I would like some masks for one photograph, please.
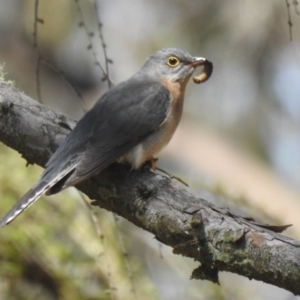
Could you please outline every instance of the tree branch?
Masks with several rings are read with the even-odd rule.
[[[154,234],[158,240],[174,249],[174,253],[193,258],[201,263],[200,267],[193,271],[192,278],[205,279],[218,283],[218,271],[228,271],[278,286],[288,290],[295,294],[300,296],[300,242],[294,240],[269,230],[280,231],[284,230],[287,226],[262,226],[250,220],[234,215],[227,210],[218,208],[204,200],[196,197],[183,188],[176,185],[167,178],[153,173],[145,169],[131,172],[128,167],[116,164],[101,173],[76,187],[94,200],[92,204],[117,213],[138,226]],[[52,111],[4,83],[0,81],[0,140],[8,146],[18,151],[28,162],[44,166],[50,156],[71,129],[76,123],[60,113]]]

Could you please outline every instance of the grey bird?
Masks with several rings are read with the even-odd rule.
[[[212,72],[212,63],[204,58],[191,56],[188,52],[174,48],[167,48],[156,52],[148,58],[140,70],[130,78],[111,89],[102,96],[95,105],[76,125],[47,163],[39,181],[26,193],[0,221],[0,228],[9,223],[39,198],[43,194],[51,195],[57,193],[86,179],[100,172],[114,162],[130,163],[133,169],[139,169],[145,162],[149,161],[153,164],[155,155],[169,142],[177,127],[182,115],[184,95],[186,86],[193,73],[198,66],[203,66],[203,72],[198,76],[194,77],[194,82],[199,83],[207,80]]]

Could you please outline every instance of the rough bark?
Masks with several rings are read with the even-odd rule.
[[[174,253],[193,258],[201,263],[200,267],[193,271],[192,278],[205,279],[218,283],[218,271],[228,271],[278,286],[288,290],[295,294],[300,296],[300,242],[274,232],[284,230],[285,226],[265,227],[250,220],[234,215],[227,210],[218,208],[204,200],[196,197],[180,186],[178,186],[167,178],[144,169],[130,172],[128,167],[114,164],[105,171],[81,184],[77,188],[93,199],[93,204],[114,212],[122,216],[138,226],[154,234],[158,240],[174,248]],[[50,156],[75,123],[62,114],[47,108],[4,83],[0,82],[0,141],[19,152],[28,162],[44,166]]]

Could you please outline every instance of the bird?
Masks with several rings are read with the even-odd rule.
[[[117,85],[103,94],[93,107],[83,116],[50,158],[40,178],[33,186],[12,208],[0,221],[0,228],[11,222],[26,209],[30,206],[43,194],[50,195],[55,194],[69,187],[73,186],[102,171],[114,162],[123,163],[129,163],[133,169],[138,169],[148,161],[153,165],[155,156],[167,145],[174,133],[181,119],[186,85],[197,67],[202,66],[203,70],[200,75],[193,78],[195,83],[206,81],[210,77],[212,70],[212,62],[202,57],[194,57],[184,50],[173,48],[167,48],[158,51],[148,57],[146,61],[139,71],[127,80]]]

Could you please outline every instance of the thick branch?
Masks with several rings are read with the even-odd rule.
[[[300,296],[300,242],[291,239],[271,231],[241,217],[235,216],[226,210],[216,208],[205,200],[197,198],[183,188],[176,185],[168,179],[147,170],[136,171],[130,172],[127,167],[115,164],[99,175],[81,184],[77,187],[94,200],[93,204],[114,212],[129,220],[138,226],[154,234],[159,241],[174,248],[174,253],[190,257],[200,262],[201,266],[193,272],[192,278],[208,279],[214,282],[218,282],[218,271],[228,271],[266,282],[286,289]],[[51,154],[74,125],[74,121],[41,105],[18,91],[0,82],[0,140],[7,145],[21,153],[28,162],[44,166]],[[274,228],[279,230],[285,227]]]

